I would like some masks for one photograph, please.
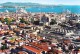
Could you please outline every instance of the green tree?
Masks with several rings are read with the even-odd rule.
[[[28,21],[24,20],[26,19],[21,18],[20,21],[22,23],[28,24]]]
[[[25,21],[25,24],[29,24],[28,21]]]
[[[58,23],[53,19],[52,19],[50,23],[51,25],[56,24]]]
[[[22,17],[20,20],[21,23],[25,23],[25,21]]]
[[[9,24],[10,26],[10,24],[12,21],[13,20],[9,18],[5,18],[4,20],[8,26]]]

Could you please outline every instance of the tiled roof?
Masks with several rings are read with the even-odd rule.
[[[48,51],[48,47],[46,43],[40,43],[40,44],[36,42],[30,44],[32,44],[32,45],[39,48],[44,51]]]
[[[30,46],[25,46],[23,47],[35,53],[40,54],[41,54],[41,50],[39,50]]]

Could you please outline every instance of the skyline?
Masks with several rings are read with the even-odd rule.
[[[67,5],[80,5],[80,0],[75,1],[77,0],[38,0],[40,1],[34,0],[13,0],[15,1],[9,0],[2,0],[4,1],[0,1],[0,5],[2,3],[11,2],[15,2],[28,3],[28,2],[35,3],[43,4],[56,5],[60,5],[58,4]]]

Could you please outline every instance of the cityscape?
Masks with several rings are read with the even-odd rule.
[[[33,2],[28,0],[28,2],[24,1],[21,2],[22,1],[19,2],[15,0],[14,1],[8,0],[10,1],[6,0],[5,1],[3,0],[5,2],[0,2],[0,54],[80,54],[80,7],[79,3],[80,1],[76,2],[75,1],[75,0],[71,3],[71,0],[70,1],[69,3],[65,0],[66,1],[65,5],[63,2],[64,0],[62,2],[58,3],[59,0],[53,1],[56,3],[54,3],[49,0],[41,1],[43,0],[39,1],[33,0]],[[74,1],[75,3],[75,4],[73,3]],[[45,3],[42,3],[43,2]]]

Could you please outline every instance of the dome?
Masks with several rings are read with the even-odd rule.
[[[19,9],[15,12],[20,13],[27,13],[26,10],[25,10],[22,8]]]

